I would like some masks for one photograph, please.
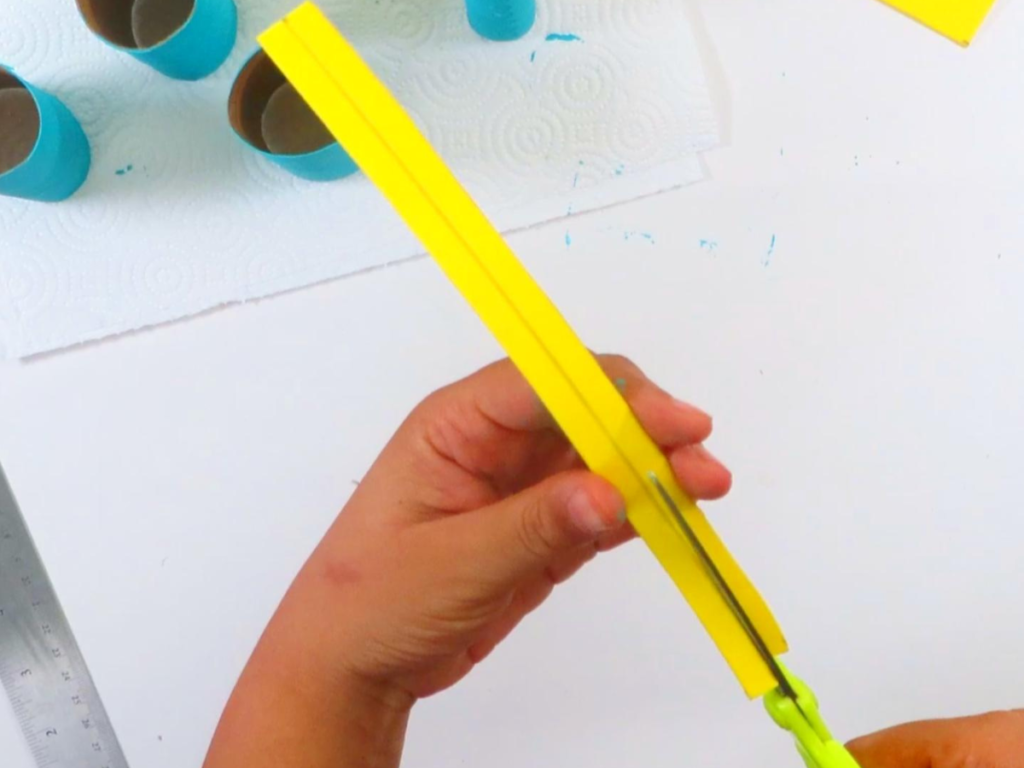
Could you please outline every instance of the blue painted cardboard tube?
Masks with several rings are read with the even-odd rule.
[[[268,143],[265,119],[269,104],[284,87],[290,88],[281,72],[263,51],[259,50],[249,58],[234,81],[228,100],[228,117],[233,130],[245,144],[295,176],[312,181],[332,181],[351,175],[358,170],[358,166],[338,143],[334,140],[307,106],[297,97],[287,102],[295,111],[298,124],[307,128],[313,123],[323,131],[315,132],[313,147],[307,151],[274,151]]]
[[[533,26],[536,16],[536,0],[466,0],[468,18],[471,26],[477,33],[486,38],[497,41],[508,41],[517,39],[525,35]]]
[[[23,158],[14,160],[13,167],[5,167],[0,159],[0,195],[11,196],[46,202],[60,201],[69,197],[85,182],[91,162],[90,146],[80,124],[64,104],[51,95],[23,81],[0,64],[0,93],[10,97],[17,91],[29,94],[35,111],[0,111],[0,143],[13,140],[17,134],[31,148]],[[6,125],[3,120],[17,121],[21,125]],[[35,141],[31,141],[31,133],[35,133]],[[28,99],[21,101],[28,107]],[[0,152],[0,158],[7,153]]]
[[[91,30],[111,46],[130,55],[169,77],[184,80],[198,80],[214,72],[228,57],[237,38],[237,9],[233,0],[137,0],[133,3],[122,0],[77,0],[80,12]],[[144,9],[148,15],[139,12]]]

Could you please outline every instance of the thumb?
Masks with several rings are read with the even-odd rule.
[[[581,470],[561,473],[495,504],[451,519],[454,542],[463,555],[461,561],[471,570],[474,578],[498,588],[512,586],[525,577],[541,571],[563,554],[596,541],[603,535],[625,525],[625,507],[621,495],[613,485],[595,474]]]

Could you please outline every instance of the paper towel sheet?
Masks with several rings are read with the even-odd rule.
[[[236,139],[226,120],[226,100],[232,78],[255,47],[255,35],[294,6],[296,0],[239,0],[240,38],[229,62],[210,78],[194,84],[172,81],[104,45],[88,31],[69,0],[0,0],[0,58],[22,77],[60,96],[80,118],[94,148],[94,165],[85,187],[70,201],[50,206],[0,197],[0,357],[22,357],[190,315],[218,305],[269,295],[415,255],[423,250],[369,182],[360,176],[325,185],[297,180],[262,159]],[[717,143],[716,125],[695,42],[679,0],[540,0],[537,26],[522,40],[504,44],[482,40],[469,29],[462,0],[325,0],[320,4],[392,89],[490,217],[506,231],[693,182],[702,177],[697,155]]]

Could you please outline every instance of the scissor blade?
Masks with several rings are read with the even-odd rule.
[[[778,662],[713,560],[675,502],[663,486],[654,472],[650,472],[649,477],[667,507],[701,562],[712,581],[754,646],[757,652],[777,681],[779,692],[796,703],[798,697]]]

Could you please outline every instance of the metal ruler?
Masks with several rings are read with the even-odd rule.
[[[38,768],[129,768],[93,681],[3,471],[0,466],[0,678]]]

